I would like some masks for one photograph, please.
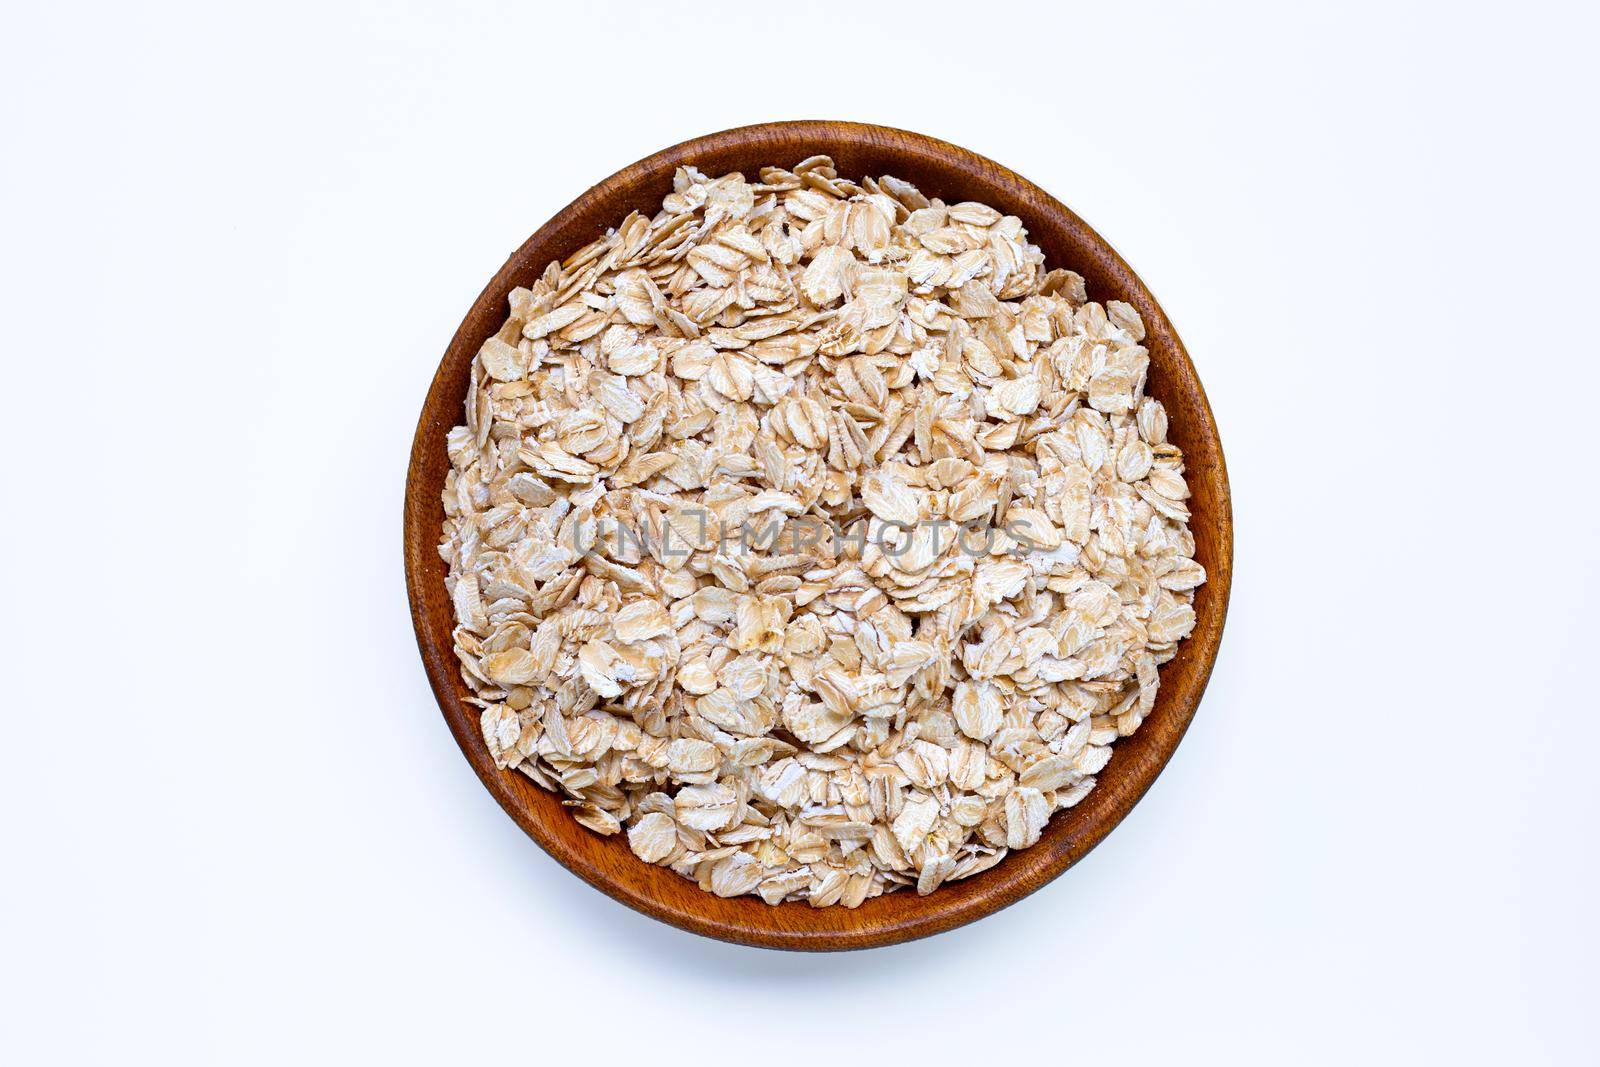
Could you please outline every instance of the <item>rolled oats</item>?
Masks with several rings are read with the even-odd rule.
[[[456,617],[455,647],[493,760],[562,795],[580,823],[720,895],[850,906],[906,885],[926,894],[1038,842],[1051,814],[1080,802],[1123,737],[1153,711],[1162,664],[1194,627],[1193,592],[1206,578],[1194,555],[1182,453],[1167,441],[1166,411],[1144,391],[1148,360],[1140,314],[1126,302],[1089,303],[1081,276],[1046,266],[1019,220],[979,203],[946,204],[895,178],[845,180],[824,156],[794,166],[712,178],[686,166],[654,217],[636,215],[510,295],[510,317],[474,360],[463,424],[450,432],[442,550]]]

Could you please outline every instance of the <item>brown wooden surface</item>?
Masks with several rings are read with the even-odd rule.
[[[834,950],[880,946],[938,933],[993,913],[1045,885],[1092,849],[1138,802],[1177,747],[1201,700],[1221,639],[1231,583],[1233,517],[1223,452],[1207,399],[1181,341],[1152,295],[1119,256],[1076,215],[1036,186],[1000,165],[958,147],[906,131],[842,122],[800,121],[766,124],[712,134],[666,149],[607,178],[566,207],[518,249],[479,295],[453,338],[427,394],[410,457],[404,512],[405,567],[412,614],[424,666],[450,730],[485,786],[531,838],[571,871],[623,904],[692,932],[745,944],[801,950]],[[1147,391],[1167,405],[1171,438],[1185,453],[1197,558],[1210,577],[1196,596],[1197,627],[1162,673],[1157,707],[1133,737],[1119,739],[1095,789],[1076,807],[1053,816],[1040,842],[970,880],[946,884],[925,898],[907,890],[871,899],[855,910],[788,903],[772,908],[754,897],[720,899],[668,869],[647,865],[631,855],[624,834],[603,838],[579,826],[557,800],[516,771],[497,771],[486,749],[451,647],[452,608],[443,583],[448,569],[436,551],[443,517],[441,491],[448,466],[444,434],[462,420],[469,367],[477,348],[506,320],[510,289],[531,284],[552,259],[561,259],[600,235],[634,209],[654,214],[677,166],[691,163],[712,176],[738,170],[753,178],[762,165],[789,166],[813,154],[830,154],[844,177],[895,175],[948,202],[976,200],[1020,217],[1050,265],[1082,273],[1093,300],[1123,299],[1137,307],[1145,321],[1151,359]]]

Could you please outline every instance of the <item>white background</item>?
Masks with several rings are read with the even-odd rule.
[[[1370,4],[537,4],[9,5],[0,53],[3,99],[6,651],[0,1057],[11,1063],[530,1060],[549,1062],[1009,1062],[1226,1063],[1595,1062],[1597,631],[1595,19],[1588,5]],[[577,881],[525,839],[474,778],[439,718],[414,649],[400,565],[401,489],[414,420],[441,351],[480,286],[531,231],[591,183],[657,148],[724,127],[790,117],[847,118],[929,132],[1015,167],[1075,208],[1128,258],[1171,313],[1205,380],[1227,447],[1236,502],[1237,574],[1223,653],[1193,730],[1148,797],[1097,851],[1047,889],[991,919],[917,944],[828,958],[766,952],[700,940],[629,912]]]

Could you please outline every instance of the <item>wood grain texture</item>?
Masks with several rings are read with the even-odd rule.
[[[623,169],[580,196],[523,244],[485,287],[453,338],[428,391],[410,457],[404,508],[405,567],[412,615],[425,668],[448,726],[484,785],[530,837],[567,868],[609,896],[648,915],[698,934],[750,945],[799,950],[841,950],[887,945],[941,932],[993,913],[1040,888],[1085,855],[1128,814],[1170,758],[1195,714],[1218,651],[1229,597],[1232,565],[1232,506],[1222,449],[1205,393],[1177,334],[1151,293],[1112,248],[1071,211],[1020,175],[964,149],[914,133],[855,123],[798,120],[741,128],[686,141]],[[1065,266],[1084,275],[1091,300],[1127,300],[1144,316],[1151,359],[1147,388],[1170,412],[1170,439],[1185,452],[1197,558],[1210,575],[1196,597],[1197,628],[1162,671],[1162,685],[1155,710],[1133,736],[1119,740],[1096,788],[1077,807],[1054,815],[1037,846],[1012,854],[993,869],[920,898],[908,890],[871,899],[855,910],[790,903],[772,908],[754,897],[721,899],[665,868],[650,866],[632,856],[623,834],[604,839],[579,826],[557,800],[517,772],[497,770],[489,756],[452,651],[452,607],[444,583],[448,569],[438,554],[448,429],[461,422],[471,359],[507,316],[510,289],[531,284],[550,261],[568,256],[636,209],[650,216],[670,189],[674,168],[689,163],[712,175],[741,170],[752,177],[763,164],[790,165],[813,154],[830,154],[844,177],[894,174],[947,201],[976,200],[1020,217],[1052,267]]]

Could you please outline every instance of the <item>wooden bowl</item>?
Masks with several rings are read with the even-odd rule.
[[[588,883],[631,908],[695,933],[743,944],[801,950],[838,950],[888,945],[942,932],[993,913],[1040,888],[1086,854],[1129,812],[1170,758],[1196,711],[1218,650],[1229,596],[1232,560],[1231,503],[1221,444],[1204,391],[1179,338],[1152,294],[1110,246],[1065,206],[1017,174],[967,150],[914,133],[855,123],[799,121],[750,126],[692,139],[631,165],[591,188],[536,232],[489,281],[452,339],[426,397],[411,453],[404,513],[405,566],[412,614],[423,662],[445,719],[467,759],[504,809],[543,849]],[[1170,437],[1185,453],[1197,557],[1210,576],[1195,598],[1198,625],[1165,667],[1156,709],[1133,736],[1118,741],[1095,789],[1077,807],[1054,815],[1036,846],[1013,853],[993,869],[922,897],[905,890],[871,899],[855,910],[790,903],[772,907],[753,897],[720,899],[670,870],[638,861],[622,835],[603,838],[580,826],[558,800],[515,771],[498,771],[489,756],[452,649],[452,606],[444,585],[447,568],[437,552],[443,514],[440,494],[448,466],[444,435],[462,420],[471,358],[507,318],[510,289],[531,284],[551,260],[566,257],[636,209],[653,215],[678,166],[690,163],[711,176],[739,170],[751,176],[764,164],[788,166],[814,154],[831,155],[843,177],[893,174],[948,202],[975,200],[1020,217],[1052,267],[1065,266],[1085,276],[1091,300],[1126,300],[1142,313],[1151,360],[1146,391],[1164,403],[1170,415]]]

